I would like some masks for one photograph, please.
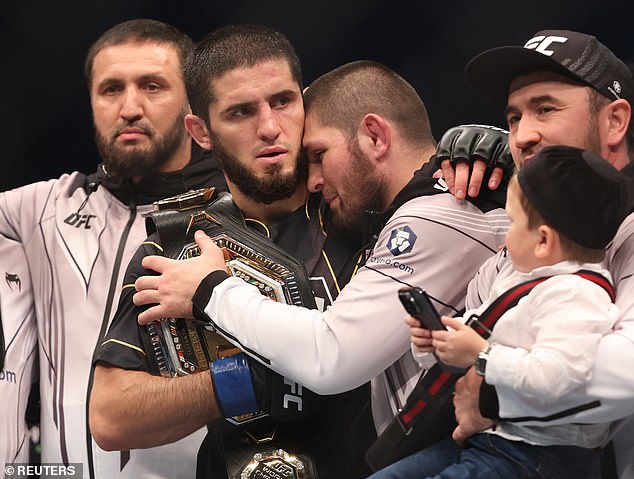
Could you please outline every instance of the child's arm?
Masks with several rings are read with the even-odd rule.
[[[406,315],[405,322],[410,328],[411,334],[411,351],[414,358],[421,368],[428,369],[434,365],[436,361],[434,354],[433,356],[434,349],[432,345],[431,331],[422,327],[419,320],[410,315]]]
[[[410,315],[406,315],[405,322],[410,328],[411,334],[411,339],[413,350],[417,353],[434,353],[434,348],[432,344],[432,338],[431,331],[422,327],[419,320]]]

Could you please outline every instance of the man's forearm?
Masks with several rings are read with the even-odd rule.
[[[252,286],[246,284],[240,279],[231,277],[216,286],[210,303],[204,310],[208,317],[213,319],[219,332],[232,341],[239,337],[239,347],[278,373],[301,384],[319,394],[336,394],[356,388],[379,374],[405,353],[409,346],[409,333],[402,321],[401,307],[396,293],[397,287],[389,284],[378,293],[357,284],[349,283],[333,305],[324,312],[287,305],[268,300]],[[365,334],[363,343],[358,341],[360,332]],[[194,301],[194,310],[203,309]],[[364,354],[367,350],[376,352],[372,355]],[[357,304],[356,308],[349,307],[350,303]],[[225,334],[228,328],[232,334]]]
[[[210,374],[204,373],[174,378],[165,378],[151,375],[141,371],[131,371],[105,365],[96,365],[89,409],[91,433],[99,445],[106,450],[123,450],[152,447],[173,442],[192,433],[212,421],[220,417],[212,389]]]

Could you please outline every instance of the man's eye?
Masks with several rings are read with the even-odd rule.
[[[250,114],[251,110],[249,107],[241,107],[236,109],[231,112],[231,116],[239,118],[247,116]]]
[[[309,161],[312,163],[321,163],[323,158],[324,152],[323,150],[318,150],[320,151],[310,152],[308,153]]]
[[[275,103],[275,106],[283,106],[281,107],[288,105],[291,101],[289,97],[279,97]]]
[[[144,88],[148,91],[153,92],[159,91],[162,88],[156,83],[147,83]]]
[[[514,114],[510,114],[512,115],[507,115],[507,124],[510,126],[520,121],[521,117],[520,115]]]
[[[549,113],[556,110],[554,108],[550,106],[541,106],[538,111],[540,112],[538,113],[545,114]]]
[[[111,95],[115,94],[121,90],[120,86],[114,85],[110,85],[103,88],[102,87],[101,93],[104,95]]]

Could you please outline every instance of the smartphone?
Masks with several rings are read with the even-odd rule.
[[[407,287],[399,290],[398,293],[399,298],[405,309],[409,314],[419,320],[424,328],[431,330],[446,330],[446,328],[442,323],[439,315],[425,291],[418,287]]]

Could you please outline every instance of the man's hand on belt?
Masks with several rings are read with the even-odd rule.
[[[142,262],[143,267],[158,272],[158,276],[141,276],[136,280],[135,285],[137,292],[133,297],[134,304],[138,306],[153,305],[138,315],[138,322],[142,325],[165,318],[193,318],[192,298],[202,280],[211,272],[217,270],[225,270],[225,261],[223,251],[215,245],[212,239],[202,231],[196,231],[194,238],[201,251],[201,255],[183,260],[177,260],[159,256],[149,256],[144,258]]]

